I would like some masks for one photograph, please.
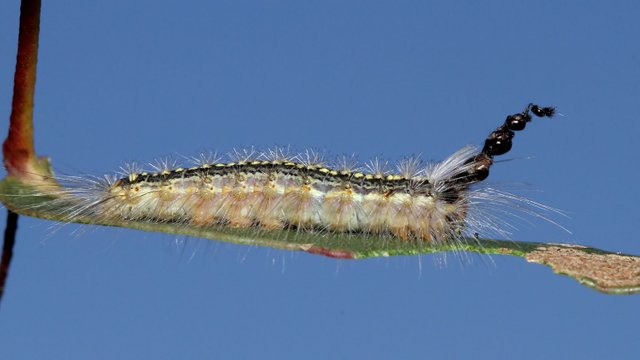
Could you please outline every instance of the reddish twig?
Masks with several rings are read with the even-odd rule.
[[[42,164],[35,155],[33,132],[33,111],[39,36],[41,0],[21,0],[18,47],[14,83],[12,109],[8,135],[3,145],[3,160],[9,176],[14,176],[29,179],[38,174],[44,174]],[[0,300],[2,297],[12,258],[18,219],[18,214],[8,211],[0,268]]]
[[[10,176],[27,177],[31,174],[37,174],[40,167],[35,154],[33,135],[33,110],[37,63],[41,0],[22,0],[21,7],[17,59],[14,80],[14,89],[9,131],[3,147],[4,164]]]

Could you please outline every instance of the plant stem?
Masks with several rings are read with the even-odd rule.
[[[8,275],[9,269],[13,255],[13,249],[15,242],[15,237],[17,229],[18,219],[18,214],[8,210],[7,218],[7,222],[4,235],[4,241],[0,266],[0,302],[3,296],[6,282]]]
[[[17,59],[14,80],[13,99],[8,136],[3,145],[4,164],[10,176],[27,177],[31,174],[38,173],[40,168],[35,153],[33,135],[33,111],[40,22],[41,0],[22,0],[21,7]]]
[[[18,42],[12,106],[8,135],[3,145],[3,160],[9,176],[25,179],[38,178],[37,175],[46,174],[47,161],[39,161],[35,154],[33,134],[33,112],[39,37],[41,0],[21,0]],[[12,258],[18,219],[18,214],[8,210],[0,268],[0,301],[3,294]]]

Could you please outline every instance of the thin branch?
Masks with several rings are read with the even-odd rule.
[[[21,7],[17,58],[14,79],[12,110],[8,135],[3,145],[4,164],[10,176],[26,177],[30,174],[39,173],[40,166],[35,155],[33,133],[33,111],[38,51],[38,44],[40,21],[41,0],[22,0]]]
[[[20,17],[18,43],[14,81],[12,108],[8,135],[3,145],[3,159],[8,175],[25,179],[33,178],[37,174],[46,174],[46,161],[40,162],[35,154],[33,134],[33,112],[39,37],[41,0],[22,0],[20,10]],[[0,262],[0,301],[3,295],[12,258],[17,228],[18,214],[9,210],[8,212],[3,245],[2,258]]]
[[[7,215],[7,221],[4,235],[4,239],[1,262],[0,263],[0,303],[4,292],[5,286],[13,254],[13,247],[14,247],[18,221],[18,214],[8,210]]]

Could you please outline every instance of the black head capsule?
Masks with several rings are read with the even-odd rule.
[[[518,113],[520,114],[509,115],[505,121],[505,125],[509,130],[518,131],[525,129],[526,123],[532,120],[530,114],[524,114]]]
[[[481,167],[483,168],[475,169],[475,170],[469,177],[469,182],[479,182],[485,180],[489,175],[489,168],[487,167]]]
[[[555,107],[542,107],[533,104],[529,104],[522,113],[514,114],[506,117],[504,124],[490,134],[486,139],[481,153],[469,158],[464,164],[472,164],[465,172],[451,179],[453,183],[467,186],[475,182],[479,182],[488,177],[490,169],[492,165],[494,156],[502,155],[510,151],[512,147],[512,140],[515,135],[514,131],[522,131],[526,126],[526,124],[532,120],[531,112],[538,117],[552,117],[555,113]]]
[[[482,152],[486,154],[491,157],[504,154],[508,152],[512,147],[512,139],[515,134],[511,131],[505,128],[500,128],[495,131],[486,139]]]
[[[474,157],[471,161],[474,165],[469,171],[468,173],[460,177],[461,182],[467,183],[479,182],[485,180],[489,175],[489,170],[493,162],[492,158],[488,155],[484,153],[480,153]]]
[[[552,117],[555,113],[555,108],[551,107],[540,107],[537,105],[531,105],[531,112],[535,115],[539,117]]]

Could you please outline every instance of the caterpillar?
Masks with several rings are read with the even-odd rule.
[[[507,116],[503,124],[488,135],[481,149],[467,145],[443,161],[424,165],[415,158],[399,163],[397,173],[390,172],[383,161],[374,160],[366,165],[367,171],[360,171],[346,161],[334,167],[325,164],[317,154],[311,151],[291,156],[280,148],[258,154],[252,151],[237,152],[226,161],[216,158],[203,156],[194,167],[174,167],[165,161],[155,167],[154,171],[143,171],[134,165],[119,175],[99,178],[68,178],[63,197],[74,205],[66,210],[68,219],[86,215],[108,219],[171,223],[205,227],[255,228],[260,230],[293,229],[303,232],[329,232],[335,234],[361,233],[388,236],[404,240],[438,244],[461,239],[464,233],[476,233],[484,230],[503,231],[498,216],[485,211],[488,207],[511,206],[536,216],[550,208],[525,198],[487,187],[475,186],[487,178],[495,157],[510,152],[515,132],[523,130],[533,117],[553,117],[556,108],[529,104],[522,112]]]

